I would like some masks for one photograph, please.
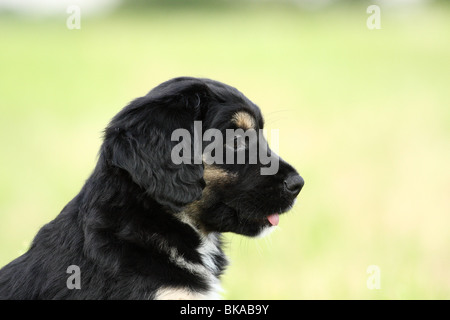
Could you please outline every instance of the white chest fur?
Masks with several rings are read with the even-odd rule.
[[[219,248],[218,234],[213,233],[201,238],[201,243],[197,250],[201,258],[202,263],[193,263],[183,258],[183,256],[179,255],[176,249],[172,248],[169,252],[171,262],[182,268],[203,278],[208,285],[208,289],[205,291],[194,291],[184,287],[166,287],[160,288],[155,296],[155,299],[160,300],[214,300],[221,299],[222,290],[218,276],[220,269],[215,257],[222,254]]]

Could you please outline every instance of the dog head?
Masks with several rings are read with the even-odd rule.
[[[265,230],[278,224],[279,215],[290,209],[304,182],[293,167],[284,161],[270,149],[262,133],[264,122],[259,108],[235,88],[213,80],[182,77],[170,80],[156,87],[143,97],[136,99],[115,116],[105,131],[105,141],[101,150],[110,165],[125,171],[129,176],[146,194],[165,207],[167,211],[204,232],[232,232],[250,236],[259,235]]]

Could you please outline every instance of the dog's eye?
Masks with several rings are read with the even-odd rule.
[[[247,148],[247,145],[244,137],[240,136],[235,136],[234,138],[226,143],[226,147],[235,151],[239,151],[244,150]]]

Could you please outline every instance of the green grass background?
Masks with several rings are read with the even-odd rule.
[[[382,30],[369,30],[366,26],[366,3],[308,11],[289,6],[251,5],[198,8],[155,7],[144,11],[122,10],[100,17],[82,17],[80,30],[66,29],[66,16],[49,20],[0,15],[0,267],[25,251],[38,229],[57,215],[66,203],[76,195],[94,167],[103,129],[111,118],[131,100],[171,77],[186,75],[212,78],[235,86],[262,108],[268,129],[280,129],[280,155],[296,167],[306,182],[293,211],[281,217],[279,229],[268,238],[257,240],[235,235],[226,235],[226,250],[232,263],[223,278],[224,298],[238,299],[448,299],[450,295],[450,40],[450,9],[442,4],[425,7],[382,8]],[[381,271],[381,290],[369,290],[366,285],[368,265],[378,265]]]

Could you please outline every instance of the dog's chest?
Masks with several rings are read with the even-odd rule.
[[[223,291],[221,286],[219,277],[227,263],[226,257],[220,248],[220,241],[217,235],[211,234],[201,238],[201,243],[197,250],[202,263],[194,263],[187,260],[175,250],[171,250],[170,255],[171,262],[191,273],[201,278],[203,282],[207,283],[207,290],[196,290],[191,288],[183,287],[163,287],[158,290],[154,299],[165,300],[193,300],[220,299]]]

